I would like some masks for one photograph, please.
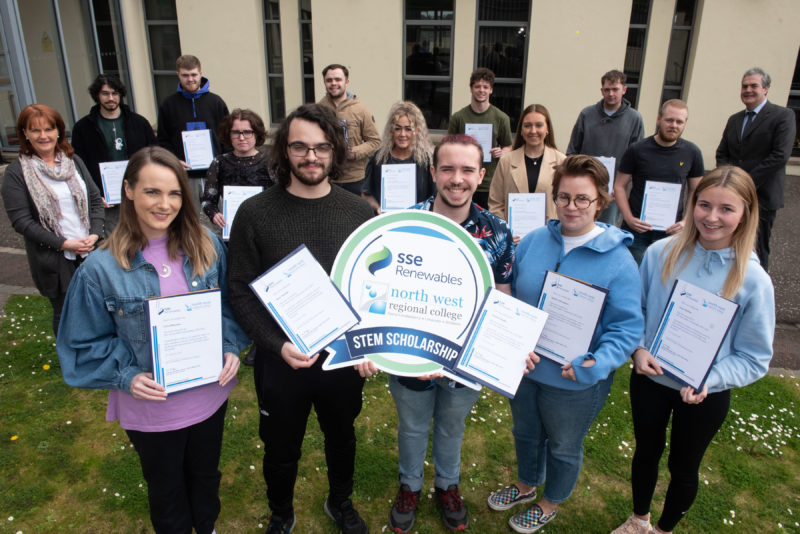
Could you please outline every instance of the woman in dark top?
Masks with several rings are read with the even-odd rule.
[[[227,140],[233,148],[233,152],[221,154],[215,158],[208,170],[202,198],[202,209],[213,223],[222,228],[226,222],[218,206],[224,186],[259,186],[266,188],[274,183],[269,173],[267,155],[259,149],[266,141],[266,130],[262,119],[254,112],[248,109],[236,109],[221,121],[219,128],[220,139]]]
[[[390,110],[389,116],[380,147],[369,159],[366,168],[362,195],[380,214],[382,166],[388,164],[416,164],[416,202],[422,202],[434,194],[435,190],[430,169],[433,146],[429,138],[425,119],[418,107],[411,102],[402,101],[394,104]]]

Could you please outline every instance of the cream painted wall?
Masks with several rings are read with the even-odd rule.
[[[640,91],[637,109],[642,114],[645,128],[645,136],[653,134],[655,130],[657,115],[661,97],[675,5],[675,0],[653,0],[649,23]]]
[[[281,42],[283,59],[284,89],[284,94],[287,115],[294,109],[302,104],[303,96],[302,69],[303,65],[301,47],[301,37],[299,25],[299,9],[297,0],[280,0]]]
[[[154,127],[157,120],[157,105],[155,100],[152,77],[150,71],[151,65],[146,33],[143,7],[143,3],[136,0],[122,0],[121,9],[129,63],[131,82],[132,87],[128,87],[129,94],[135,94],[136,106],[136,112],[147,118]]]
[[[240,108],[250,108],[263,118],[268,117],[265,49],[262,2],[258,0],[239,0],[222,4],[216,0],[177,0],[176,3],[182,54],[192,54],[200,59],[204,76],[210,80],[210,90],[223,98],[229,109]]]
[[[572,128],[582,108],[596,102],[601,98],[600,87],[600,77],[610,69],[623,69],[631,7],[631,0],[612,2],[587,2],[580,0],[564,0],[557,2],[546,0],[534,0],[532,8],[525,94],[523,107],[533,103],[543,104],[550,112],[558,148],[564,152],[567,147]]]
[[[471,95],[469,87],[469,78],[474,68],[474,57],[476,33],[476,27],[477,5],[476,0],[459,0],[454,11],[454,34],[452,51],[453,55],[453,69],[451,107],[451,114],[469,104],[471,100]]]
[[[686,97],[690,110],[690,122],[685,136],[699,145],[703,153],[706,169],[715,167],[715,152],[727,120],[730,115],[743,109],[740,97],[740,84],[743,72],[754,66],[762,67],[773,79],[768,95],[769,100],[782,106],[786,105],[800,39],[798,24],[800,20],[800,3],[796,0],[772,0],[768,3],[738,0],[734,8],[729,0],[705,0],[702,4],[689,88]]]
[[[403,55],[403,0],[349,0],[345,3],[326,0],[312,0],[312,36],[314,49],[315,93],[318,101],[325,95],[322,70],[327,64],[338,63],[347,66],[350,71],[350,82],[348,90],[356,95],[373,113],[379,132],[383,131],[389,109],[393,103],[401,99],[403,94],[402,67]]]

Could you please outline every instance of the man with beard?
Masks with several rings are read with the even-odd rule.
[[[479,395],[477,391],[440,376],[414,378],[390,376],[389,385],[398,413],[399,487],[390,516],[390,529],[394,532],[408,533],[413,526],[423,483],[423,473],[431,419],[433,419],[433,442],[432,453],[435,470],[435,499],[445,526],[452,531],[465,530],[469,523],[467,511],[458,490],[460,474],[460,454],[466,419]],[[513,235],[505,222],[473,202],[472,198],[486,171],[482,166],[482,148],[474,138],[461,134],[445,135],[434,150],[431,171],[437,194],[412,208],[436,212],[456,222],[475,238],[486,253],[492,267],[496,288],[509,294],[514,258]]]
[[[346,155],[346,146],[339,121],[332,110],[316,103],[299,107],[283,121],[275,135],[270,159],[275,165],[278,184],[241,204],[232,228],[228,257],[230,302],[238,321],[257,347],[254,371],[260,414],[259,434],[264,444],[263,472],[267,486],[267,496],[272,514],[267,533],[289,533],[296,523],[293,498],[299,460],[308,417],[313,404],[323,434],[330,492],[324,504],[324,510],[344,533],[365,533],[369,530],[350,502],[353,485],[356,440],[353,423],[361,408],[363,378],[375,372],[372,364],[362,364],[355,369],[321,370],[325,355],[316,354],[309,358],[290,342],[247,284],[304,244],[328,273],[342,244],[353,231],[375,214],[373,208],[363,199],[331,185],[330,180],[338,177]]]
[[[657,117],[657,133],[631,146],[625,153],[619,164],[614,190],[616,200],[623,217],[622,229],[631,232],[635,240],[629,248],[637,263],[641,263],[645,251],[650,244],[669,235],[679,232],[684,226],[684,202],[692,195],[697,184],[704,175],[704,166],[701,152],[695,144],[681,138],[688,119],[688,108],[682,100],[672,98],[662,105]],[[651,224],[640,219],[643,204],[646,181],[681,184],[681,194],[675,222],[664,231],[653,230]],[[626,188],[632,180],[632,187],[629,197]]]
[[[158,144],[152,127],[146,118],[132,111],[122,101],[126,95],[126,88],[118,78],[100,73],[89,87],[89,92],[96,105],[91,108],[90,112],[76,123],[72,132],[72,145],[75,151],[85,163],[95,183],[100,191],[104,190],[99,166],[101,162],[121,161],[126,160],[141,148]],[[105,204],[105,218],[104,231],[106,238],[115,227],[119,216],[119,207]]]

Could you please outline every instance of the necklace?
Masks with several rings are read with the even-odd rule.
[[[165,278],[169,277],[171,274],[172,270],[170,266],[166,264],[162,264],[161,272],[159,274],[160,277]]]

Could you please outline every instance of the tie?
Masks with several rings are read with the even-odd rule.
[[[743,138],[753,120],[755,115],[755,111],[750,111],[746,111],[742,129],[741,136]]]

